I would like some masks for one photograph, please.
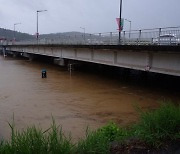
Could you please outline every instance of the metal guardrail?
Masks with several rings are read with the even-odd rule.
[[[121,32],[121,41],[120,45],[180,45],[180,27],[167,27],[165,28],[145,29],[140,30],[124,31]],[[58,37],[54,38],[45,38],[36,40],[36,39],[32,40],[16,41],[17,42],[3,41],[1,40],[0,44],[3,45],[14,45],[33,44],[54,44],[75,45],[119,45],[119,32],[108,32],[106,33],[83,34],[77,35],[66,35],[60,34]]]

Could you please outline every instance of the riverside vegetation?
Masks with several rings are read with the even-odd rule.
[[[15,130],[14,122],[9,123],[11,130],[11,139],[7,141],[3,140],[0,143],[0,153],[5,154],[58,154],[97,154],[120,153],[134,153],[139,152],[146,153],[155,152],[160,153],[161,150],[168,151],[171,146],[175,145],[179,146],[180,138],[180,105],[175,105],[172,103],[164,103],[157,109],[152,111],[148,111],[144,112],[140,110],[138,111],[140,115],[139,120],[136,124],[126,127],[120,127],[116,124],[112,122],[109,123],[103,127],[98,129],[95,131],[90,131],[87,127],[86,133],[86,137],[74,144],[71,140],[71,137],[64,136],[63,132],[61,127],[56,125],[53,118],[51,127],[44,131],[40,128],[33,126],[21,131]]]

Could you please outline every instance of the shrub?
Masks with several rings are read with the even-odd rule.
[[[129,136],[129,132],[124,128],[119,127],[118,125],[112,122],[110,122],[110,123],[99,129],[97,130],[101,133],[102,133],[103,136],[107,138],[107,140],[111,142],[114,141],[119,140],[117,141],[123,140]]]
[[[121,128],[116,124],[112,122],[110,122],[110,123],[101,128],[96,131],[92,132],[87,129],[86,138],[83,140],[79,141],[78,145],[77,146],[77,153],[87,154],[91,153],[98,154],[104,154],[109,153],[111,142],[116,141],[121,141],[125,139],[128,135],[128,131],[125,129]]]

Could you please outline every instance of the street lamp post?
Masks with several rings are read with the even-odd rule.
[[[14,23],[14,42],[16,40],[15,35],[15,26],[20,24],[22,23]]]
[[[122,28],[121,22],[122,8],[122,0],[120,0],[120,6],[119,19],[119,46],[121,43],[121,26]]]
[[[38,13],[48,11],[46,10],[37,10],[37,34],[36,32],[37,41],[38,43],[39,35],[38,22]]]
[[[79,27],[84,30],[84,42],[85,40],[85,28],[83,27]]]
[[[130,40],[131,32],[131,22],[133,22],[127,19],[124,19],[130,23],[129,34],[129,38]]]

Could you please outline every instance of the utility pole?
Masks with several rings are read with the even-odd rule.
[[[122,12],[122,0],[120,0],[120,6],[119,19],[119,45],[121,45],[121,26],[122,28],[121,22],[122,16],[121,18]]]

